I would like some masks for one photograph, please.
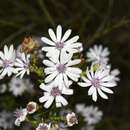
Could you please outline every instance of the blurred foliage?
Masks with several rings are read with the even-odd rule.
[[[119,68],[121,72],[119,85],[115,89],[115,94],[111,96],[109,100],[100,100],[96,103],[92,102],[90,97],[89,99],[86,91],[80,87],[75,87],[75,95],[70,99],[71,101],[70,107],[73,107],[78,102],[85,102],[87,105],[90,104],[96,105],[100,107],[100,109],[104,111],[104,117],[101,123],[97,126],[97,130],[130,130],[130,101],[129,103],[130,95],[130,40],[130,6],[130,0],[67,0],[5,0],[1,0],[0,3],[0,47],[3,47],[4,44],[10,44],[12,43],[17,46],[19,44],[20,44],[25,36],[36,36],[40,37],[47,34],[47,29],[50,27],[56,27],[57,24],[61,24],[65,29],[69,28],[73,28],[73,34],[80,34],[80,41],[82,41],[85,48],[84,51],[84,55],[86,50],[94,44],[103,44],[104,46],[108,46],[111,52],[111,60],[110,62],[114,68],[115,67]],[[11,108],[14,103],[14,100],[28,101],[30,97],[26,97],[25,99],[8,99],[5,94],[4,97],[5,97],[4,101]],[[0,106],[4,107],[5,104],[1,104]],[[79,129],[78,126],[73,130]],[[0,97],[0,98],[1,101],[4,98]],[[78,95],[82,92],[81,96]]]

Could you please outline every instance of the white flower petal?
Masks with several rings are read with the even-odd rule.
[[[91,85],[87,85],[87,83],[82,82],[78,82],[78,85],[82,87],[87,87]]]
[[[55,64],[49,60],[43,60],[43,64],[47,66],[51,67],[55,66]]]
[[[8,59],[9,55],[8,54],[8,51],[9,53],[8,48],[6,44],[4,47],[4,54],[6,59]]]
[[[42,103],[47,101],[50,97],[48,96],[44,96],[40,98],[39,97],[39,102]]]
[[[77,42],[77,41],[79,38],[79,36],[75,36],[73,37],[69,40],[64,43],[66,44],[71,44]]]
[[[67,100],[63,97],[61,96],[57,96],[56,98],[56,102],[60,102],[64,105],[63,106],[69,105],[68,104]]]
[[[57,68],[52,67],[48,67],[44,69],[45,74],[47,75],[52,73],[57,70],[55,69]]]
[[[66,41],[69,37],[72,31],[71,29],[68,29],[65,33],[61,41],[62,42]]]
[[[49,29],[48,32],[52,40],[53,40],[56,44],[57,40],[56,36],[53,30],[51,29]]]
[[[46,37],[42,37],[41,40],[45,43],[49,45],[55,46],[54,45],[56,44],[47,38]]]
[[[99,89],[98,88],[98,92],[100,96],[104,99],[108,99],[108,96]]]
[[[81,77],[84,82],[86,82],[86,83],[91,85],[91,81],[86,78],[86,77],[83,76]]]
[[[62,91],[62,94],[68,95],[72,95],[73,94],[73,90],[71,89],[66,88],[64,87]]]
[[[97,89],[93,86],[91,86],[88,91],[88,95],[92,95],[95,91]]]
[[[92,95],[93,102],[94,100],[96,103],[97,99],[97,92],[95,88]]]
[[[58,72],[56,70],[55,72],[51,74],[45,78],[45,83],[47,83],[51,81],[57,76]]]
[[[67,64],[67,66],[71,66],[79,64],[81,61],[80,59],[76,59],[74,60],[70,60]]]
[[[60,62],[61,64],[65,64],[70,61],[73,55],[72,53],[66,53],[65,50],[62,50],[60,56]]]
[[[63,77],[65,84],[66,87],[69,87],[69,82],[68,78],[66,74],[63,74]]]
[[[79,76],[75,74],[68,71],[66,71],[67,76],[71,79],[76,82],[78,81],[78,78]]]
[[[61,41],[62,33],[62,29],[61,25],[58,25],[57,27],[56,34],[58,43],[59,42]]]
[[[108,88],[104,87],[101,87],[102,91],[112,94],[113,94],[113,91]]]
[[[57,108],[62,107],[62,104],[60,102],[56,102],[56,106]]]
[[[112,87],[116,86],[116,83],[114,82],[105,82],[107,83],[104,82],[99,84],[105,87]]]
[[[54,47],[52,46],[44,46],[43,48],[42,46],[42,51],[49,52],[55,51],[55,45]]]
[[[50,97],[48,100],[44,105],[44,107],[48,109],[50,107],[54,100],[54,98],[55,97],[51,96]]]
[[[81,74],[82,70],[81,72],[81,69],[74,67],[68,67],[67,70],[68,71],[75,74],[79,74],[77,75]]]

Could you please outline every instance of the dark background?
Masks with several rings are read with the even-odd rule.
[[[20,44],[25,36],[39,36],[47,35],[47,31],[49,27],[55,28],[57,24],[61,24],[65,29],[72,28],[73,30],[73,35],[78,34],[80,35],[80,41],[82,41],[84,46],[84,53],[92,46],[95,44],[101,44],[108,47],[111,52],[110,59],[110,64],[112,64],[112,68],[119,68],[121,72],[120,78],[121,80],[118,84],[114,89],[115,94],[110,96],[109,100],[103,100],[101,99],[96,103],[93,102],[90,97],[87,96],[87,90],[86,92],[80,87],[76,87],[75,94],[72,98],[72,109],[74,104],[79,103],[86,103],[87,106],[91,104],[96,105],[104,112],[104,116],[102,121],[97,126],[96,130],[130,130],[130,24],[130,0],[1,0],[0,3],[0,47],[2,48],[4,44],[12,44],[16,45]],[[78,129],[79,130],[79,128],[74,128],[75,130]]]

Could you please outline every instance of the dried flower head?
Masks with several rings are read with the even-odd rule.
[[[69,126],[74,126],[72,125],[78,124],[78,120],[76,115],[73,111],[72,113],[68,113],[66,117],[68,127]]]
[[[37,107],[38,109],[37,104],[37,103],[32,101],[28,103],[26,109],[27,107],[27,112],[30,114],[32,114],[37,111]]]
[[[37,49],[37,44],[38,44],[36,40],[35,41],[32,37],[28,36],[30,37],[25,37],[22,43],[22,44],[21,48],[23,52],[27,52],[25,53],[32,52],[36,47]]]

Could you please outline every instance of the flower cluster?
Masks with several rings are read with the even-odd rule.
[[[30,55],[26,55],[25,53],[21,53],[20,57],[17,57],[16,51],[14,49],[13,45],[12,45],[8,48],[6,44],[4,47],[4,52],[0,51],[0,77],[1,79],[5,77],[7,74],[7,76],[11,76],[12,74],[16,74],[16,76],[20,76],[20,78],[24,78],[22,77],[26,74],[25,73],[29,74],[29,65],[30,59],[29,61]]]
[[[8,84],[9,85],[1,84],[0,90],[0,94],[4,94],[8,90],[12,93],[15,98],[22,95],[25,91],[29,92],[34,92],[33,98],[31,96],[30,100],[31,100],[37,97],[36,100],[39,99],[39,103],[31,101],[26,105],[26,108],[20,108],[15,111],[15,118],[16,116],[15,125],[20,126],[23,121],[26,121],[33,124],[36,128],[36,130],[51,130],[62,129],[61,124],[65,126],[64,128],[71,127],[79,123],[77,114],[71,110],[64,115],[60,115],[61,108],[68,105],[69,103],[68,97],[74,95],[74,89],[72,89],[72,86],[77,84],[78,86],[90,88],[88,90],[88,95],[92,96],[92,100],[96,102],[98,98],[98,94],[104,99],[108,99],[108,97],[105,93],[113,94],[111,88],[117,86],[117,82],[120,80],[118,76],[120,72],[118,69],[113,69],[109,63],[109,50],[101,45],[96,45],[92,48],[89,49],[86,53],[86,61],[81,59],[81,54],[83,50],[83,46],[81,42],[78,41],[79,37],[78,35],[69,38],[71,34],[72,30],[68,29],[64,34],[61,25],[58,25],[56,29],[56,34],[51,27],[48,31],[50,38],[44,37],[40,38],[42,44],[38,46],[38,41],[34,40],[30,37],[29,38],[25,38],[21,45],[15,50],[13,44],[8,48],[6,44],[4,47],[4,52],[0,51],[0,79],[4,79],[5,76],[11,77]],[[85,105],[80,104],[76,106],[76,112],[80,114],[84,117],[84,120],[88,125],[82,128],[87,130],[94,129],[95,126],[102,118],[103,113],[96,107],[91,106],[85,107]],[[84,68],[79,64],[83,64]],[[31,84],[31,80],[35,82]],[[38,86],[36,90],[34,86]],[[39,53],[42,51],[41,56]],[[28,75],[27,79],[25,75]]]
[[[87,51],[88,62],[89,61],[93,62],[92,63],[91,68],[87,67],[86,74],[86,76],[83,75],[81,78],[83,81],[84,82],[79,82],[78,84],[83,87],[89,87],[88,94],[88,95],[92,96],[93,101],[97,101],[97,93],[104,99],[108,99],[108,97],[104,92],[112,94],[114,92],[111,89],[111,87],[115,87],[117,85],[117,81],[119,81],[119,78],[117,77],[119,74],[120,73],[118,69],[112,70],[110,65],[108,65],[108,62],[109,58],[107,57],[109,54],[108,48],[103,49],[102,45],[98,46],[95,45],[93,49],[91,47],[88,53]]]
[[[44,90],[44,96],[39,99],[40,102],[43,103],[45,102],[44,106],[45,108],[49,108],[55,99],[56,105],[56,107],[60,107],[65,106],[68,104],[67,100],[65,99],[63,95],[72,95],[74,90],[70,89],[70,85],[71,85],[73,81],[77,82],[79,78],[82,71],[77,67],[74,66],[78,64],[79,64],[81,60],[79,59],[73,59],[73,54],[76,53],[80,52],[82,49],[82,44],[79,42],[76,41],[80,38],[77,35],[69,40],[67,40],[71,33],[71,30],[67,30],[63,36],[62,38],[62,27],[59,25],[58,24],[56,31],[56,36],[52,29],[49,29],[48,31],[51,38],[51,40],[45,37],[43,37],[41,38],[44,43],[48,45],[42,48],[42,50],[46,52],[46,55],[48,59],[43,60],[43,64],[46,66],[47,66],[44,71],[47,76],[46,75],[45,82],[47,84],[42,83],[40,86],[41,89]]]

